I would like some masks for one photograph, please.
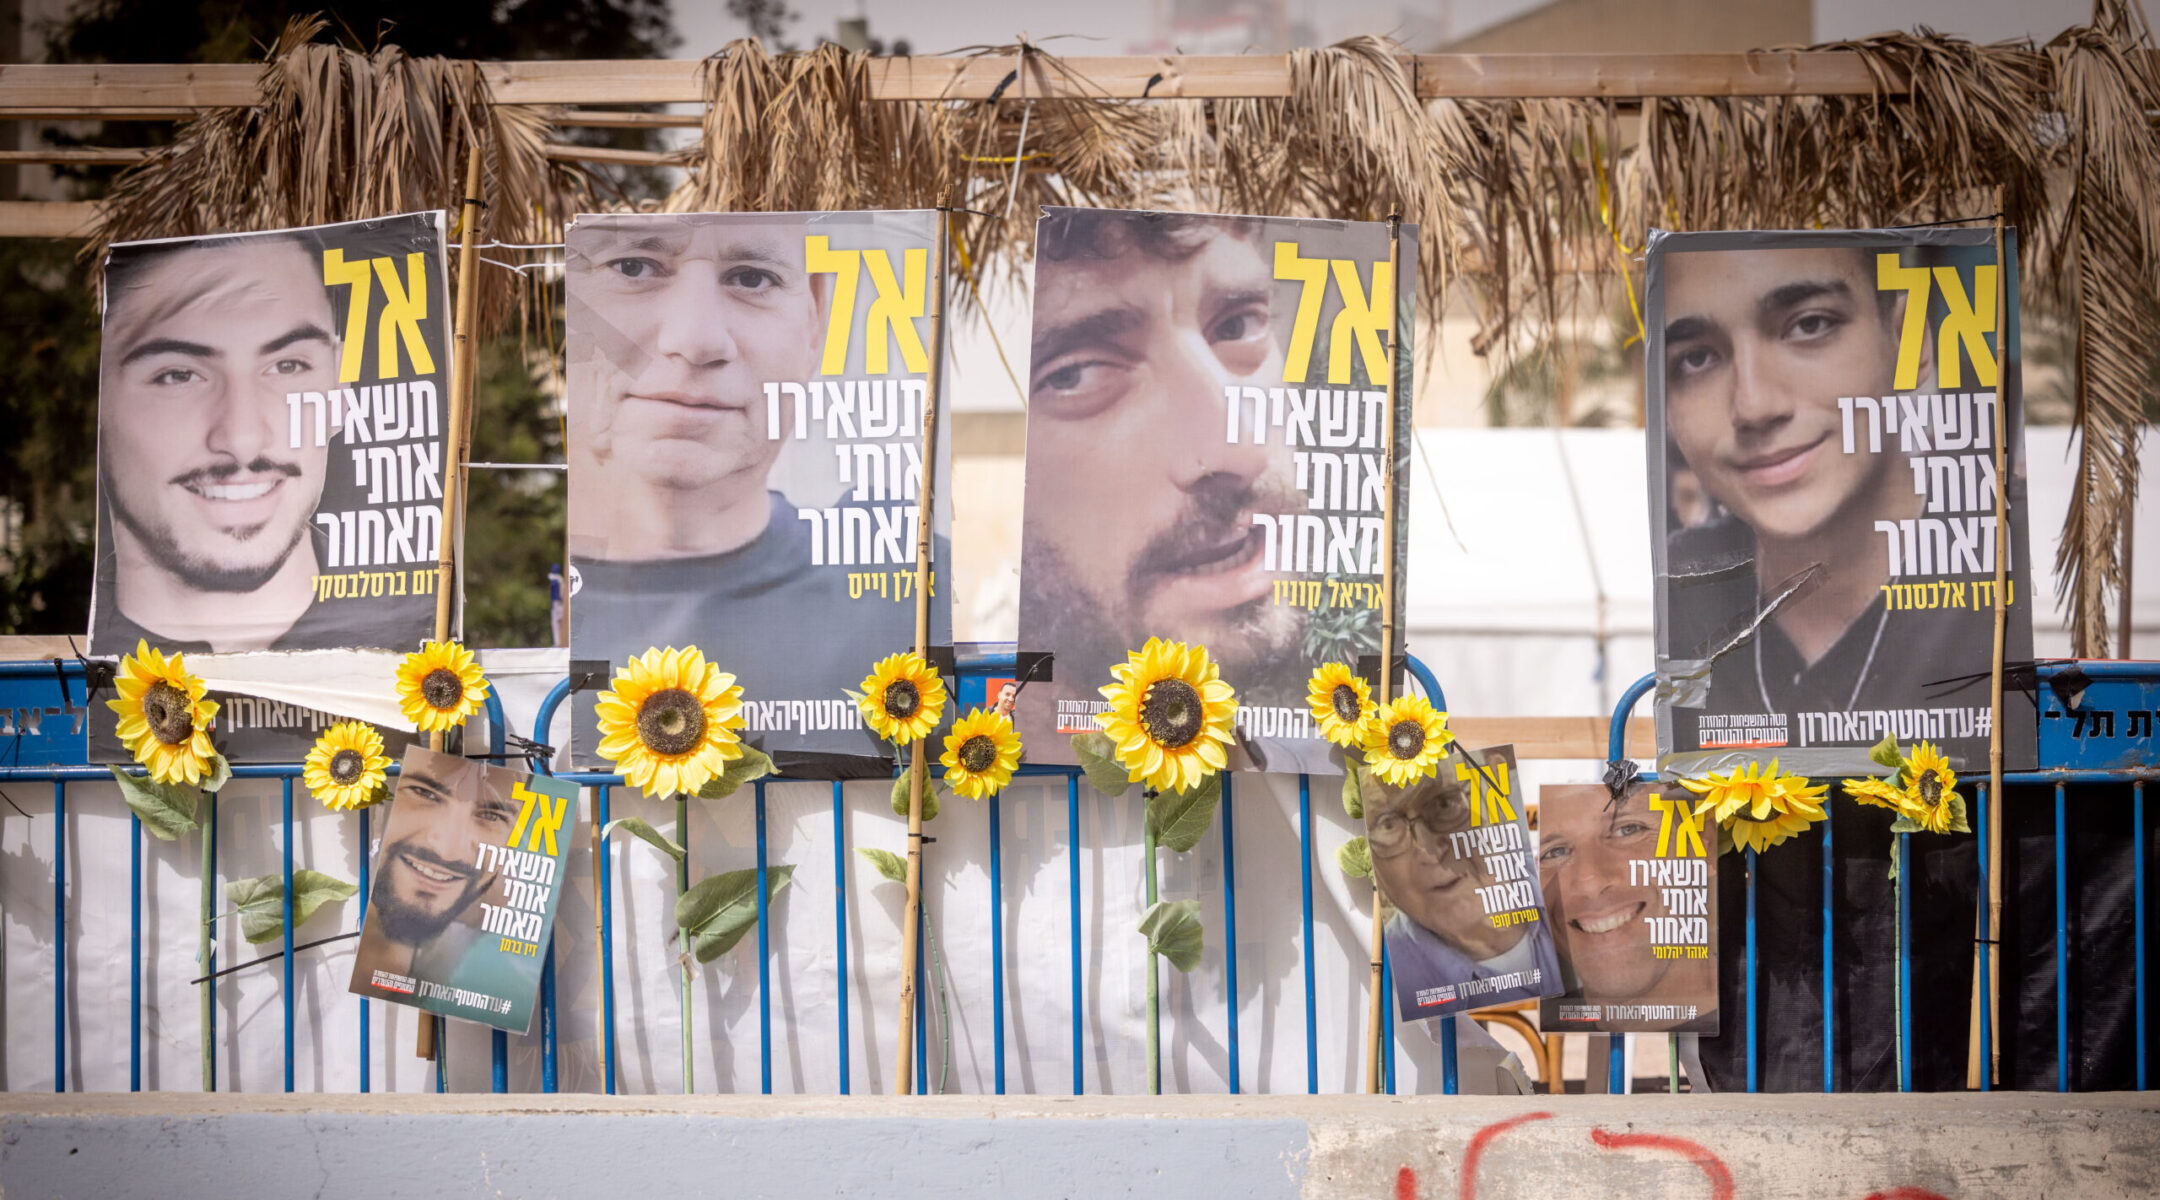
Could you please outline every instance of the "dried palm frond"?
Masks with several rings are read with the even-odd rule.
[[[84,255],[98,262],[112,242],[324,224],[431,208],[460,209],[465,156],[477,142],[484,156],[485,237],[527,242],[558,238],[562,220],[582,192],[583,176],[544,157],[545,119],[531,109],[491,104],[485,84],[473,64],[438,58],[410,58],[392,44],[364,51],[313,41],[328,26],[319,16],[293,19],[267,51],[256,106],[209,110],[180,128],[175,139],[117,178]],[[514,309],[518,276],[491,271],[480,279],[483,327],[492,327]]]
[[[2108,650],[2107,596],[2123,596],[2122,521],[2136,501],[2138,460],[2136,449],[2160,331],[2160,148],[2146,114],[2160,107],[2160,83],[2149,55],[2151,32],[2136,5],[2103,0],[2091,27],[2069,31],[2049,47],[2059,102],[2071,136],[2071,185],[2059,247],[2073,265],[2079,330],[2075,413],[2080,432],[2072,495],[2056,561],[2058,594],[2068,602],[2075,653],[2102,657]]]

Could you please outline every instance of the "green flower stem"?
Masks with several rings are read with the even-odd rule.
[[[207,978],[199,992],[202,1089],[207,1092],[215,1091],[214,1029],[215,974],[214,949],[215,915],[215,867],[216,792],[204,792],[201,814],[202,862],[200,877],[200,902],[199,959]]]
[[[1147,957],[1146,993],[1147,1009],[1146,1035],[1148,1088],[1151,1095],[1161,1095],[1159,1051],[1159,992],[1157,956],[1151,945]],[[1151,823],[1144,819],[1144,865],[1146,910],[1151,910],[1157,901],[1157,846],[1155,832]]]
[[[685,1094],[694,1092],[693,1034],[691,949],[688,931],[679,927],[682,956],[680,968],[682,1047],[682,1087]],[[676,883],[676,897],[679,904],[689,885],[690,870],[688,860],[689,834],[688,799],[687,794],[677,794],[676,841],[685,853],[677,860]]]

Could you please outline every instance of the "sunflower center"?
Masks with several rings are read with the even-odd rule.
[[[1361,715],[1359,698],[1355,689],[1347,684],[1339,684],[1333,690],[1330,697],[1331,706],[1336,717],[1346,723],[1356,723]]]
[[[174,745],[187,740],[194,732],[191,704],[185,692],[169,683],[161,681],[153,684],[143,696],[142,705],[144,718],[154,736],[164,745]]]
[[[990,769],[996,761],[998,752],[996,744],[990,736],[978,734],[967,739],[960,747],[957,757],[963,768],[971,774],[981,774]]]
[[[423,699],[430,707],[440,710],[448,710],[456,707],[464,692],[463,680],[457,673],[445,668],[439,667],[430,671],[421,681],[419,690]]]
[[[334,754],[328,764],[328,773],[334,782],[340,785],[348,785],[356,781],[362,774],[364,763],[363,755],[353,749],[341,749]]]
[[[641,741],[655,753],[671,756],[686,754],[700,744],[706,729],[706,717],[703,706],[695,696],[681,687],[655,691],[643,701],[638,712],[637,723]]]
[[[1920,773],[1916,785],[1923,801],[1931,808],[1939,803],[1943,788],[1941,776],[1935,770],[1927,770]]]
[[[921,707],[922,700],[920,692],[915,684],[903,679],[890,682],[884,691],[883,706],[886,715],[897,720],[905,720],[914,716]]]
[[[1398,760],[1411,760],[1417,758],[1426,745],[1426,735],[1422,724],[1416,720],[1406,719],[1395,723],[1388,730],[1387,744],[1389,753]]]
[[[1140,718],[1152,740],[1164,749],[1177,749],[1190,743],[1198,737],[1204,723],[1204,707],[1197,689],[1182,679],[1161,679],[1152,684],[1140,708]]]

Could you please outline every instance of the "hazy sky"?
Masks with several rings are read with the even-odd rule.
[[[1022,32],[1038,42],[1065,34],[1048,48],[1069,55],[1129,53],[1150,47],[1164,28],[1171,0],[1007,0],[997,4],[952,0],[790,0],[802,17],[790,27],[791,40],[804,46],[833,35],[837,19],[867,15],[873,35],[886,39],[907,37],[916,53],[932,53],[977,44],[1006,42]],[[1815,39],[1855,38],[1889,29],[1922,25],[1982,41],[2029,35],[2042,40],[2089,17],[2091,0],[1813,0]],[[1360,32],[1391,33],[1427,45],[1451,36],[1462,37],[1548,2],[1539,0],[1285,0],[1288,20],[1302,24],[1320,44]],[[746,31],[727,15],[722,0],[675,0],[676,24],[685,41],[676,54],[700,57]],[[1247,47],[1209,44],[1184,46],[1194,52],[1236,52]],[[1208,37],[1189,28],[1176,35],[1181,41]]]

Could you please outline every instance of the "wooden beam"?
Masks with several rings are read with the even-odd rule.
[[[54,148],[46,149],[0,151],[0,165],[24,164],[111,165],[131,165],[142,160],[147,152],[140,148]]]
[[[545,156],[552,161],[590,162],[645,166],[685,166],[685,151],[657,151],[587,146],[570,143],[550,142],[544,145]]]
[[[1721,54],[1548,54],[1407,56],[1420,95],[1429,98],[1601,97],[1870,94],[1876,85],[1858,54],[1842,51],[1783,51]],[[1009,84],[1016,63],[1009,57],[914,57],[873,59],[869,72],[873,96],[887,100],[982,100],[997,92],[1003,97],[1222,98],[1287,96],[1291,87],[1289,59],[1281,55],[1066,57],[1056,71],[1039,58]],[[15,64],[0,66],[0,116],[99,119],[108,111],[148,119],[155,112],[253,105],[262,68],[257,64],[88,65]],[[693,104],[703,100],[699,59],[494,62],[480,65],[497,103],[529,105]]]
[[[0,201],[0,237],[80,238],[88,236],[90,226],[97,214],[97,204],[89,202]]]
[[[1608,751],[1609,725],[1607,717],[1494,717],[1450,716],[1449,728],[1462,743],[1473,748],[1512,743],[1520,759],[1576,759],[1605,761]],[[1626,752],[1630,758],[1643,762],[1655,757],[1654,720],[1645,716],[1629,720]]]

